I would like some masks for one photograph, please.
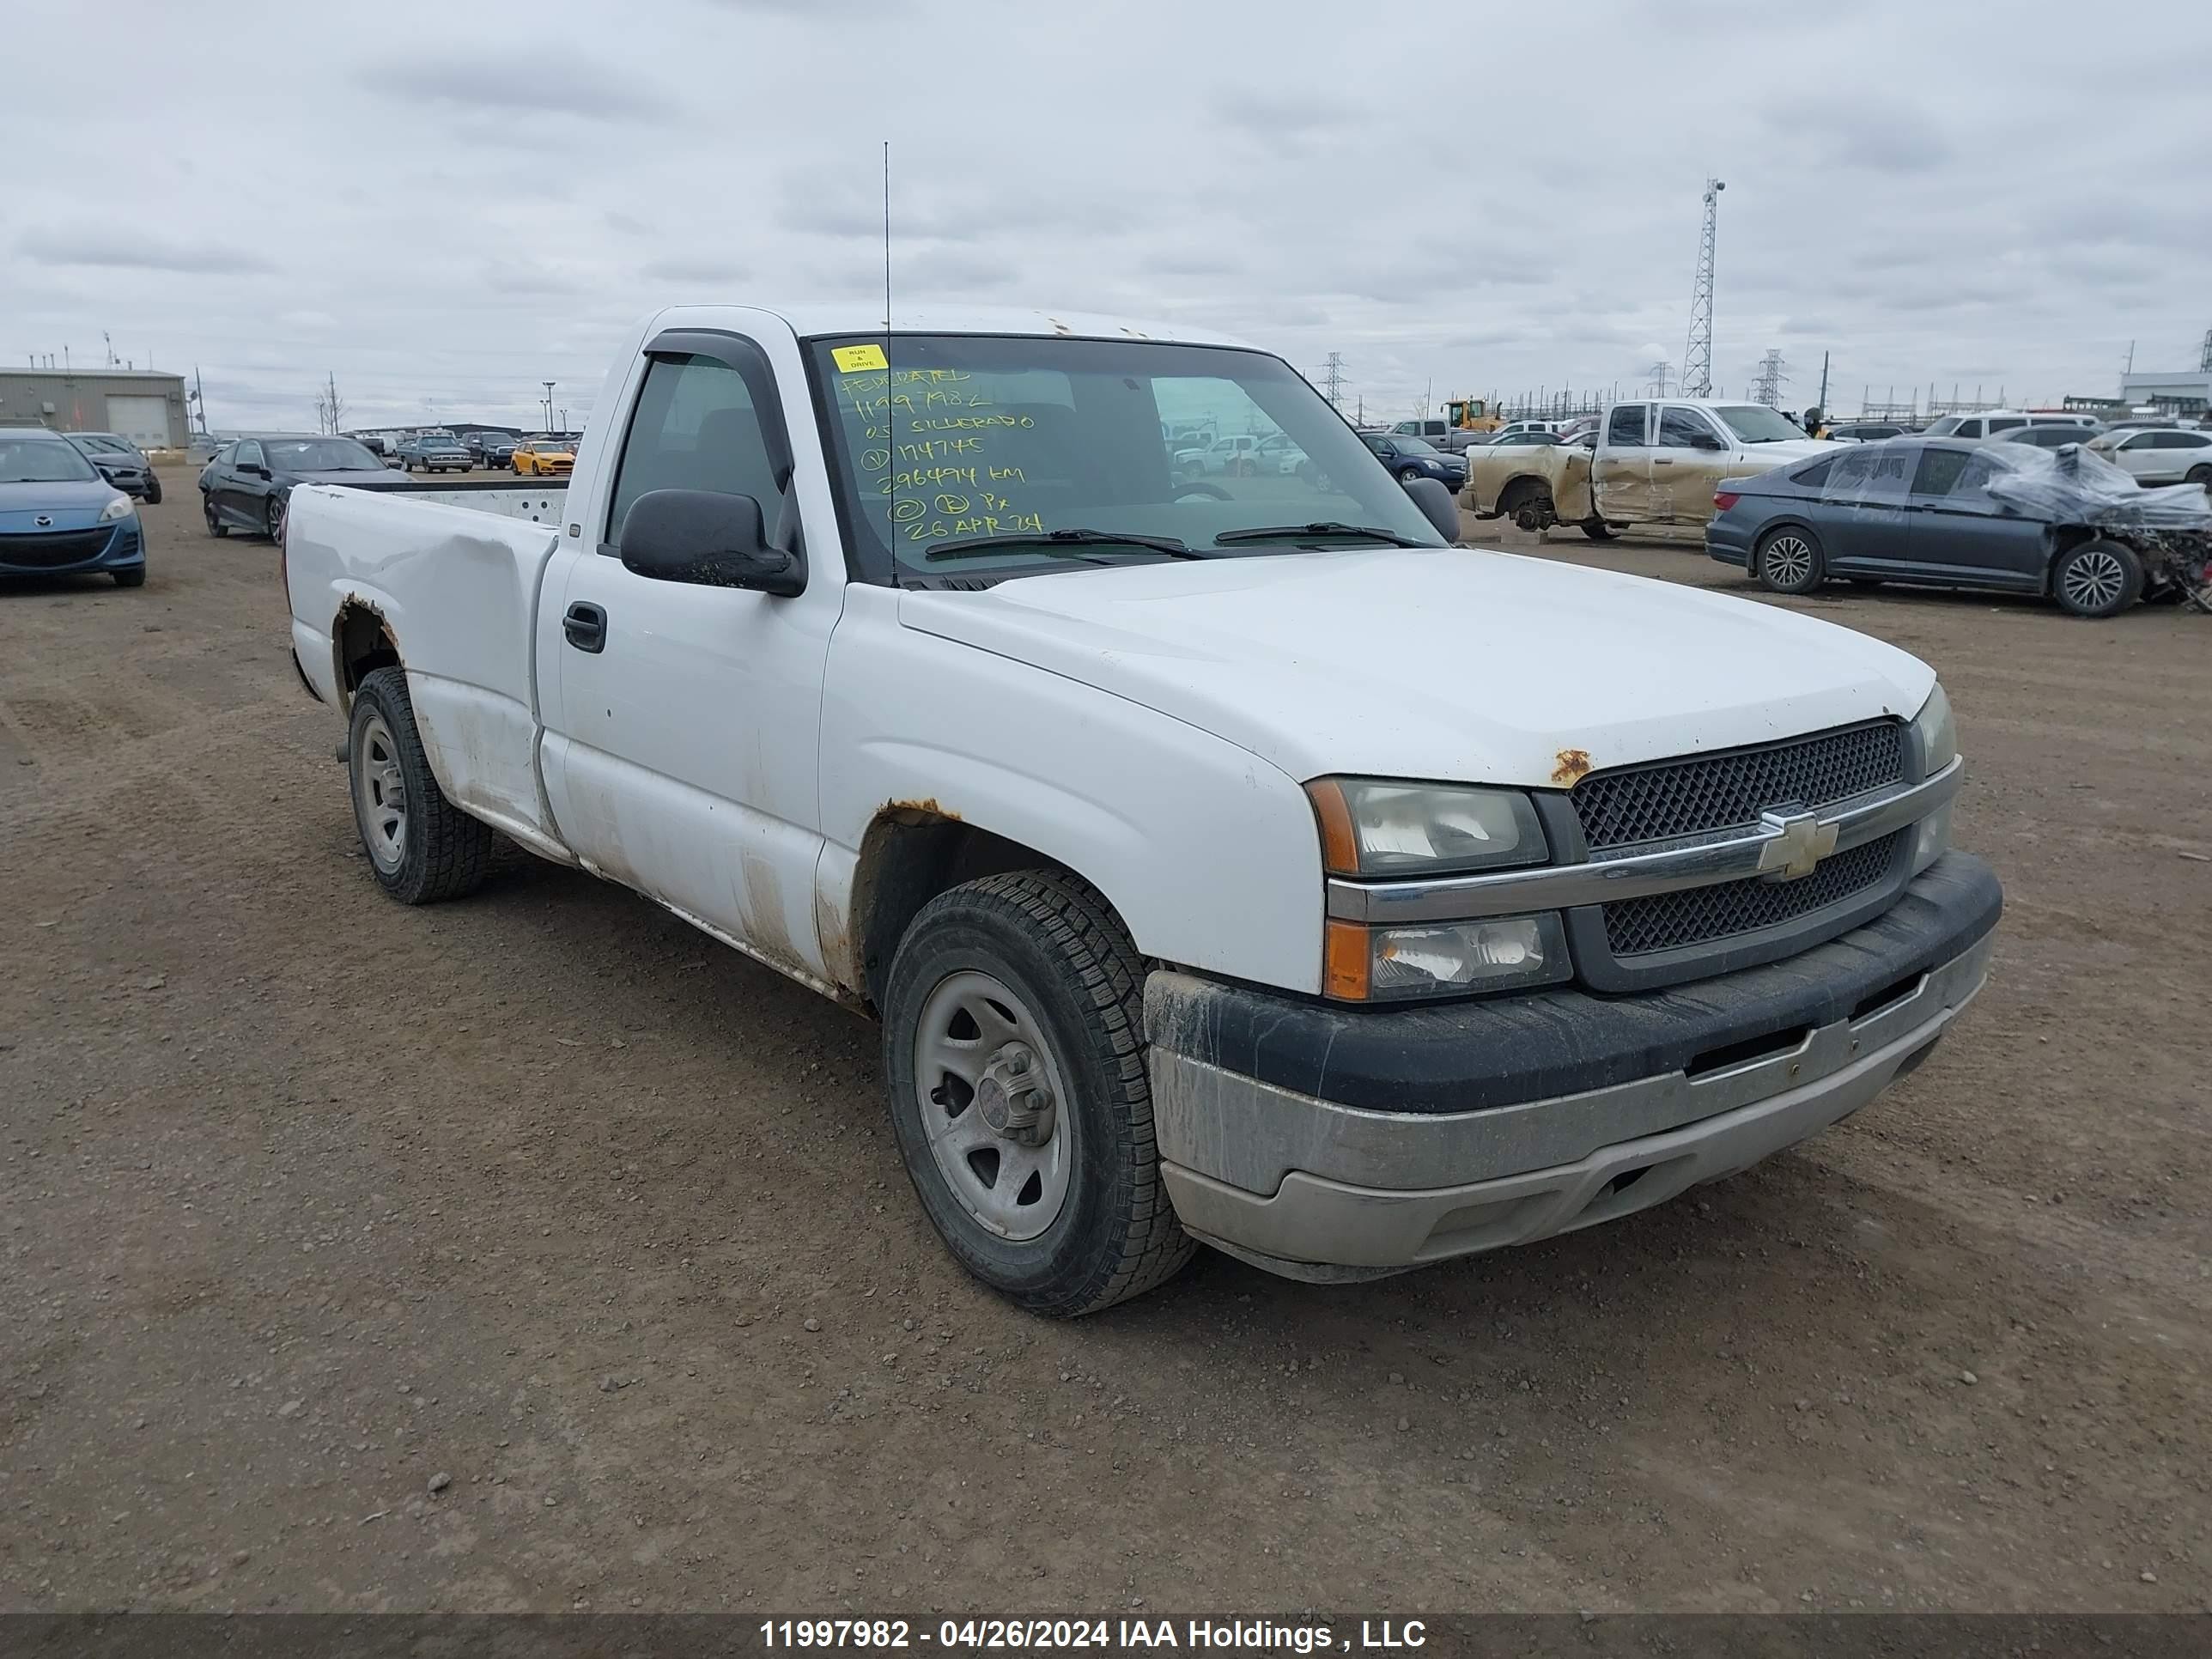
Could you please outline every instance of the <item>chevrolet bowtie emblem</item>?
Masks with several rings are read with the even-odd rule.
[[[1772,837],[1761,849],[1759,870],[1762,874],[1777,874],[1783,880],[1794,880],[1812,873],[1820,860],[1834,851],[1838,838],[1838,825],[1822,823],[1810,812],[1787,815],[1768,811],[1762,815],[1761,823]]]

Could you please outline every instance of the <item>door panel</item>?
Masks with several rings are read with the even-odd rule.
[[[1828,567],[1838,571],[1888,569],[1909,563],[1916,556],[1912,549],[1913,516],[1908,498],[1912,468],[1919,452],[1884,444],[1860,447],[1838,458],[1824,486],[1820,532]]]
[[[614,553],[629,503],[653,489],[702,489],[754,495],[768,524],[796,531],[785,506],[791,467],[774,380],[758,350],[733,339],[723,348],[741,368],[687,351],[655,356],[641,382],[618,460],[606,523],[592,526],[597,550],[564,551],[547,576],[539,643],[558,703],[548,711],[546,783],[563,836],[589,868],[643,892],[779,968],[818,981],[826,975],[815,919],[814,873],[819,854],[817,757],[823,666],[836,608],[732,588],[648,579],[629,570]],[[596,607],[604,620],[598,632],[566,623],[577,606]],[[813,581],[836,581],[842,573],[817,568]]]
[[[2040,588],[2047,557],[2044,525],[2005,507],[1985,493],[1997,465],[1983,453],[1932,448],[1922,453],[1908,497],[1913,512],[1911,559],[1923,579],[2027,590]]]
[[[1592,459],[1590,476],[1594,510],[1605,520],[1619,522],[1649,521],[1657,517],[1649,428],[1652,411],[1648,404],[1617,405],[1609,415]]]

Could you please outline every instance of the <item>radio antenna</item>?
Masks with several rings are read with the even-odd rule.
[[[891,370],[892,319],[890,186],[888,141],[882,144],[884,233],[884,326],[885,378],[884,417],[885,445],[890,464],[885,539],[890,554],[890,576],[894,590],[902,587],[898,566],[896,480],[897,467],[894,380]]]

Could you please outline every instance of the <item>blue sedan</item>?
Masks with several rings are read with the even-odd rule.
[[[109,484],[77,447],[59,434],[36,428],[0,429],[0,575],[108,574],[119,586],[137,587],[146,580],[144,534],[131,497]]]
[[[1467,482],[1468,468],[1464,457],[1441,452],[1421,438],[1395,434],[1361,433],[1362,439],[1385,466],[1404,484],[1422,478],[1434,479],[1456,493]]]

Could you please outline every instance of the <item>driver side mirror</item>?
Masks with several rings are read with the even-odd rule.
[[[1691,441],[1694,448],[1703,451],[1718,452],[1725,450],[1727,447],[1722,440],[1716,435],[1709,433],[1695,434]]]
[[[245,463],[239,465],[237,469],[241,473],[265,480],[271,477],[270,470],[264,464]]]
[[[1404,485],[1407,494],[1448,544],[1458,544],[1462,535],[1457,501],[1452,493],[1441,481],[1426,477],[1412,480]]]
[[[778,597],[795,597],[805,590],[807,575],[803,556],[767,544],[759,503],[752,496],[700,490],[672,489],[647,492],[632,505],[623,522],[617,549],[623,566],[635,574],[655,580],[757,591]]]

